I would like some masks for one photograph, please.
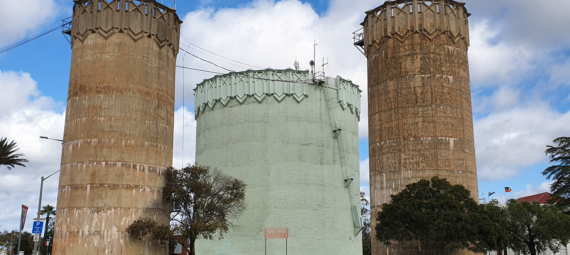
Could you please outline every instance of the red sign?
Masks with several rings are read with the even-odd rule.
[[[24,205],[22,205],[21,222],[21,227],[20,231],[22,231],[23,230],[25,225],[25,221],[27,216],[28,207]]]
[[[288,239],[289,235],[289,233],[288,228],[265,228],[264,231],[264,238],[267,239]]]

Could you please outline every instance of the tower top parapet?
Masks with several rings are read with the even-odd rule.
[[[468,13],[465,7],[465,3],[452,0],[397,0],[395,1],[387,1],[382,5],[366,12],[367,16],[361,24],[364,28],[364,39],[365,49],[370,45],[381,45],[388,38],[395,38],[403,41],[411,34],[416,33],[420,33],[432,39],[439,34],[446,34],[456,43],[461,40],[469,47],[469,35],[468,18],[471,14]]]
[[[92,34],[98,34],[104,38],[107,39],[117,33],[125,33],[136,42],[144,37],[152,38],[160,48],[167,46],[172,49],[173,53],[176,55],[179,49],[180,27],[182,22],[176,13],[176,10],[159,3],[154,0],[74,0],[74,7],[72,27],[71,31],[72,45],[78,41],[83,42],[86,38]]]

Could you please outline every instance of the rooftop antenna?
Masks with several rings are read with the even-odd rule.
[[[299,67],[299,62],[297,60],[297,56],[294,63],[294,66],[295,70],[299,70],[300,66]]]
[[[324,69],[325,65],[327,66],[327,69],[329,69],[329,65],[328,56],[327,59],[326,64],[324,58],[323,56],[323,61],[322,68],[323,78],[325,75],[325,70],[324,72],[325,68]]]
[[[312,73],[315,73],[314,67],[316,60],[316,47],[318,44],[316,42],[316,38],[314,41],[314,57],[312,61],[310,62],[312,71]]]

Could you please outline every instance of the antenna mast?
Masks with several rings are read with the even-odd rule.
[[[323,56],[322,72],[323,76],[324,79],[325,75],[325,70],[324,72],[325,68],[324,68],[326,65],[328,70],[329,68],[329,63],[328,58],[327,56],[327,60],[326,64]]]
[[[313,60],[316,65],[316,47],[318,44],[316,42],[316,38],[314,41],[314,56]],[[313,64],[312,68],[312,72],[315,73],[314,66]]]

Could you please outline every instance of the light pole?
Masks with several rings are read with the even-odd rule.
[[[40,217],[41,203],[43,188],[43,182],[50,177],[56,173],[60,171],[60,170],[57,171],[44,178],[42,175],[41,179],[41,183],[40,194],[38,209],[38,215],[37,217],[39,222]],[[34,243],[34,247],[33,254],[36,255],[39,251],[39,246],[41,246],[41,241],[37,241],[35,242]],[[59,139],[55,139],[44,136],[40,136],[40,139],[44,139],[58,141],[62,143],[63,145],[63,140]],[[46,230],[48,226],[46,224]],[[47,254],[47,250],[46,248],[46,252]]]
[[[44,136],[40,136],[41,139],[45,139],[50,140],[59,141],[63,143],[63,140],[59,139],[55,139]]]
[[[41,204],[43,188],[43,182],[47,179],[55,174],[61,170],[59,170],[55,172],[44,178],[42,175],[41,179],[41,183],[39,201],[37,217],[39,223],[40,218]],[[41,242],[42,241],[35,241],[34,243],[34,247],[33,254],[36,255],[37,255],[37,252],[39,252],[39,246]],[[41,237],[41,232],[40,235]],[[47,229],[47,226],[46,227]]]

